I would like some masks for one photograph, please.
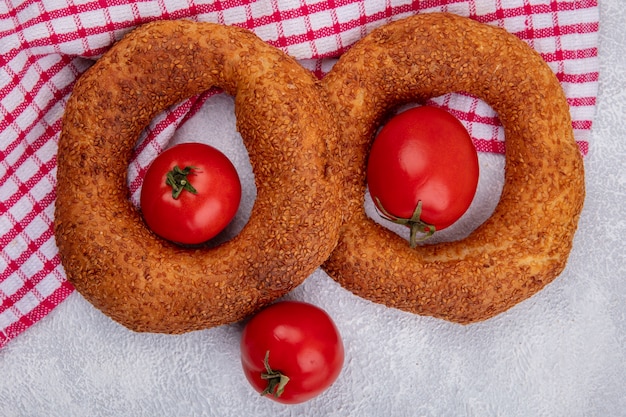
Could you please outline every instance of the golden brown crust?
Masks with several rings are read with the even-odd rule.
[[[346,176],[344,221],[338,246],[324,266],[325,270],[342,285],[359,296],[400,309],[462,323],[476,322],[496,315],[537,292],[557,276],[566,264],[584,198],[584,176],[582,158],[574,140],[568,106],[559,82],[540,56],[523,42],[503,30],[450,14],[424,14],[397,21],[376,30],[353,46],[322,81],[329,104],[334,110],[340,130],[339,156]],[[506,139],[506,163],[505,182],[500,201],[492,216],[468,237],[460,241],[421,246],[412,251],[406,241],[368,218],[363,207],[367,153],[375,130],[384,114],[400,103],[423,100],[450,92],[468,92],[484,100],[494,108],[504,126]]]
[[[58,181],[55,224],[57,244],[67,276],[81,294],[110,317],[135,331],[178,333],[205,328],[239,320],[297,286],[326,259],[337,241],[340,218],[338,187],[325,159],[335,152],[336,132],[313,76],[294,60],[243,29],[188,21],[161,21],[142,26],[120,41],[80,78],[66,107],[58,154]],[[155,115],[181,100],[214,86],[220,87],[235,97],[237,123],[252,162],[258,192],[249,222],[233,240],[212,249],[186,250],[159,239],[146,228],[137,210],[129,203],[126,174],[129,158],[139,134]]]

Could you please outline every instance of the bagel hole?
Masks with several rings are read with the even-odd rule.
[[[479,174],[477,189],[471,204],[463,216],[453,224],[445,229],[438,231],[431,237],[426,240],[421,244],[434,244],[442,242],[461,240],[469,235],[492,215],[500,199],[504,182],[504,170],[505,160],[504,155],[498,153],[478,152]],[[376,134],[389,119],[395,115],[414,107],[425,105],[430,105],[444,108],[457,117],[469,132],[474,141],[482,139],[486,132],[480,132],[472,121],[459,118],[455,112],[449,109],[453,102],[455,108],[467,109],[472,108],[486,117],[496,117],[496,113],[488,104],[477,98],[461,93],[454,93],[431,99],[423,103],[412,102],[403,104],[393,108],[384,116],[381,124],[377,130]],[[392,222],[383,218],[377,209],[367,187],[364,198],[364,209],[368,217],[382,226],[408,241],[409,237],[409,228]],[[502,129],[495,125],[493,129]]]
[[[198,142],[211,145],[225,154],[235,167],[239,176],[242,188],[241,201],[236,215],[226,228],[211,240],[199,246],[208,247],[215,247],[235,237],[244,227],[248,221],[256,198],[256,187],[248,152],[236,127],[236,121],[233,97],[217,90],[211,90],[212,94],[192,116],[180,125],[173,131],[169,140],[165,139],[165,143],[158,143],[155,138],[149,143],[141,144],[141,139],[136,148],[140,150],[130,164],[128,179],[132,202],[138,207],[141,187],[131,187],[132,181],[141,182],[144,173],[138,167],[147,167],[151,161],[155,159],[160,152],[177,144],[189,142]],[[163,118],[165,113],[156,117],[150,126],[154,125]],[[144,131],[142,138],[146,137]]]

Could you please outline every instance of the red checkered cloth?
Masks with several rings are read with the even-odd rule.
[[[64,276],[55,244],[53,226],[57,143],[64,106],[77,78],[118,39],[138,25],[152,20],[185,18],[250,28],[263,39],[289,53],[321,77],[331,68],[336,58],[352,44],[374,28],[396,19],[417,13],[447,11],[506,28],[540,52],[562,83],[569,101],[577,141],[583,154],[588,152],[589,135],[595,108],[598,79],[598,0],[329,0],[257,0],[5,0],[0,7],[0,347],[45,316],[74,290]],[[162,114],[144,131],[129,169],[129,185],[135,203],[146,166],[167,144],[176,128],[199,109],[211,92],[190,99]],[[477,99],[463,94],[452,94],[433,100],[457,116],[469,130],[480,152],[504,152],[503,132],[496,116],[489,106]]]

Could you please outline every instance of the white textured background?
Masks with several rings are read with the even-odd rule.
[[[257,396],[246,382],[239,364],[238,346],[241,326],[235,325],[179,336],[135,334],[107,319],[76,293],[35,326],[0,350],[0,416],[303,416],[626,416],[626,213],[626,8],[622,0],[600,0],[600,92],[590,151],[586,158],[587,198],[570,261],[565,272],[542,292],[494,319],[466,327],[388,309],[350,295],[319,270],[289,296],[322,306],[332,315],[343,335],[347,359],[338,381],[324,395],[299,406],[283,406]],[[218,95],[188,124],[178,131],[179,140],[193,140],[195,132],[207,131],[206,123],[216,132],[215,144],[226,152],[243,172],[243,181],[252,181],[251,173],[245,173],[246,159],[234,131],[231,99]],[[489,214],[501,187],[503,163],[501,155],[481,155],[480,203],[476,204],[456,233],[463,233]],[[243,219],[254,198],[253,190],[248,190],[242,210]]]

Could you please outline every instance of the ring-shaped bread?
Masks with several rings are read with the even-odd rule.
[[[323,102],[315,78],[292,58],[243,29],[215,24],[184,21],[162,21],[140,26],[112,47],[78,81],[66,107],[58,151],[58,182],[55,218],[55,232],[60,256],[69,280],[88,301],[118,322],[135,331],[179,333],[237,321],[294,288],[322,264],[336,244],[340,222],[338,187],[327,162],[336,141],[335,126]],[[144,127],[159,113],[178,102],[215,86],[234,96],[237,125],[249,154],[258,192],[248,223],[234,239],[211,249],[184,249],[154,236],[145,225],[138,210],[130,203],[126,174],[133,148]]]
[[[343,55],[322,82],[340,129],[339,158],[345,172],[344,220],[338,246],[323,267],[340,284],[361,297],[399,309],[461,323],[481,321],[504,311],[540,290],[563,270],[570,251],[585,194],[582,156],[574,140],[568,104],[558,80],[540,56],[525,43],[506,31],[459,16],[438,13],[413,16],[381,27],[362,39]],[[451,92],[465,92],[483,99],[497,112],[504,127],[506,144],[505,181],[500,200],[492,216],[465,239],[411,249],[405,240],[367,217],[364,209],[365,179],[367,156],[375,131],[385,114],[401,103],[418,102]]]

